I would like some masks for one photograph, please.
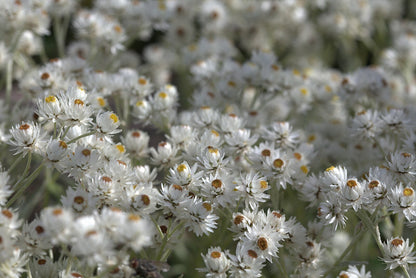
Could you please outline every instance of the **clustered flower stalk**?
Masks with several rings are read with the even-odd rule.
[[[95,278],[172,277],[326,277],[355,278],[416,276],[414,243],[416,223],[416,77],[416,10],[412,1],[366,0],[300,1],[136,0],[56,1],[5,0],[0,10],[0,96],[0,277],[91,277]]]

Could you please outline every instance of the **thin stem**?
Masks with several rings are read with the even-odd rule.
[[[379,248],[380,252],[383,252],[383,243],[382,245],[379,229],[378,224],[374,224],[371,220],[367,213],[364,211],[358,211],[357,214],[359,217],[363,222],[367,229],[369,229],[373,236]]]
[[[56,139],[57,131],[57,124],[55,121],[54,123],[53,138]]]
[[[56,17],[54,19],[53,25],[53,29],[55,40],[57,47],[59,57],[63,57],[64,55],[64,33],[60,18]]]
[[[411,277],[407,269],[407,267],[403,266],[401,266],[402,269],[404,273],[407,278],[411,278]]]
[[[402,235],[403,230],[404,218],[404,217],[398,214],[396,214],[395,219],[394,236],[398,236]]]
[[[73,143],[78,140],[85,137],[92,135],[93,135],[97,132],[93,131],[92,132],[86,133],[74,138],[67,142],[67,144],[69,144]]]
[[[30,168],[30,166],[32,158],[32,153],[30,152],[28,156],[28,158],[25,169],[20,178],[15,184],[13,187],[15,190],[18,189],[19,185],[22,183],[26,176]]]
[[[159,251],[157,255],[156,260],[159,261],[162,257],[163,253],[164,255],[164,250],[169,240],[176,231],[180,228],[182,228],[185,223],[186,222],[181,222],[183,223],[180,223],[170,232],[163,238],[163,241]]]
[[[42,162],[34,172],[30,175],[28,177],[25,182],[18,191],[14,194],[12,198],[7,202],[6,207],[10,207],[23,193],[31,184],[35,178],[39,175],[41,171],[43,166],[44,166],[44,162]]]
[[[12,170],[13,172],[13,170],[23,158],[23,154],[19,154],[21,155],[13,162],[13,164],[9,167],[8,171],[10,174]]]
[[[10,106],[11,98],[12,85],[13,77],[13,56],[14,56],[13,54],[7,64],[6,79],[6,104],[8,108]]]
[[[273,260],[275,261],[278,266],[278,267],[281,272],[283,277],[288,278],[289,276],[285,268],[280,262],[278,259],[274,258]]]

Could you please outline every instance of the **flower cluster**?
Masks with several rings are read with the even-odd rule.
[[[370,270],[380,278],[388,269],[393,277],[416,275],[414,246],[416,215],[416,105],[416,54],[416,25],[413,1],[365,0],[304,1],[134,0],[61,1],[5,0],[0,11],[0,91],[0,277],[112,277],[116,278],[157,277],[168,270],[170,276],[241,277],[372,277]],[[359,267],[349,261],[359,247],[359,261],[368,260],[371,264]],[[341,269],[344,260],[349,264],[345,271]]]

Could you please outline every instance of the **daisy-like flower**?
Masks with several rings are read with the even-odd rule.
[[[257,277],[261,277],[262,275],[261,271],[264,266],[265,259],[258,254],[255,250],[245,245],[238,243],[236,249],[236,255],[234,256],[230,255],[231,262],[232,266],[229,271],[232,277],[239,278]]]
[[[126,136],[121,139],[123,143],[126,147],[128,151],[136,157],[146,157],[149,150],[148,148],[149,140],[149,136],[146,132],[138,130],[132,130],[127,133]]]
[[[195,233],[199,237],[203,234],[207,235],[215,230],[217,226],[216,220],[220,217],[212,213],[213,209],[211,203],[205,202],[201,199],[196,197],[194,198],[187,198],[181,205],[185,210],[183,214],[179,215],[179,218],[186,220],[185,226],[191,231]]]
[[[79,125],[83,125],[85,126],[90,124],[92,120],[91,117],[93,111],[91,107],[87,102],[87,97],[85,91],[81,88],[77,88],[71,87],[66,91],[61,91],[57,96],[60,102],[61,108],[62,113],[58,117],[61,122],[65,125],[72,126]]]
[[[58,207],[48,207],[42,211],[40,216],[41,226],[44,228],[46,236],[50,239],[53,244],[63,243],[65,244],[69,242],[71,235],[71,231],[73,223],[73,216],[71,211]]]
[[[153,148],[150,148],[150,152],[152,156],[151,160],[154,165],[157,165],[162,168],[163,167],[170,167],[174,164],[177,159],[176,157],[175,157],[178,151],[177,145],[173,145],[168,142],[161,142],[160,144],[159,142],[157,149]]]
[[[71,253],[81,259],[81,261],[86,261],[88,265],[94,266],[100,263],[105,263],[108,256],[113,255],[111,252],[112,250],[112,241],[110,241],[105,232],[105,230],[100,227],[96,217],[92,215],[87,215],[79,217],[75,220],[72,233],[71,246]]]
[[[263,258],[271,262],[272,262],[273,257],[277,257],[278,248],[282,245],[278,242],[282,239],[281,233],[277,232],[268,226],[260,227],[257,224],[247,228],[247,230],[244,234],[244,236],[241,240],[242,244],[247,246],[247,248],[254,250],[258,255],[258,256]]]
[[[61,202],[64,207],[70,209],[75,213],[80,214],[84,214],[91,213],[95,209],[98,200],[94,197],[92,193],[86,191],[80,186],[76,189],[72,189],[74,188],[69,187],[66,192],[66,196],[61,196]]]
[[[16,154],[21,153],[25,155],[30,152],[39,152],[42,145],[43,135],[40,127],[32,122],[23,122],[19,125],[16,125],[10,129],[10,133],[12,137],[8,144],[13,146],[16,151]]]
[[[409,246],[409,238],[404,241],[402,237],[393,238],[389,239],[386,243],[383,243],[384,256],[382,259],[387,265],[387,269],[394,269],[398,267],[403,267],[407,268],[408,264],[412,264],[416,262],[415,252],[413,251],[414,243]]]
[[[274,124],[268,129],[263,129],[263,133],[264,133],[263,137],[266,139],[275,143],[277,147],[293,149],[299,143],[300,139],[300,131],[292,131],[292,126],[287,122],[279,122]]]
[[[62,160],[64,157],[68,148],[67,144],[63,141],[61,140],[51,139],[48,143],[46,149],[45,155],[46,159],[52,163],[56,163]]]
[[[57,97],[53,95],[49,95],[42,99],[38,99],[38,110],[37,112],[41,121],[49,121],[56,122],[58,118],[61,113],[61,106]]]
[[[243,197],[246,203],[246,206],[250,206],[253,209],[257,207],[259,202],[264,202],[271,197],[263,192],[270,188],[266,179],[260,177],[257,173],[253,172],[249,172],[249,173],[245,175],[241,175],[239,179],[235,182],[237,185],[235,189],[239,191]]]
[[[389,203],[388,196],[389,188],[395,184],[387,169],[377,167],[375,168],[370,168],[369,173],[364,184],[364,192],[363,201],[369,211],[370,209],[371,213],[379,204],[382,204],[388,206],[390,202]]]
[[[416,159],[415,155],[410,153],[404,152],[393,152],[390,156],[387,162],[387,165],[390,170],[395,173],[397,178],[402,181],[406,182],[407,181],[415,181],[416,177]]]
[[[205,268],[197,269],[201,272],[207,272],[206,277],[225,278],[227,277],[227,272],[230,267],[230,262],[227,256],[228,251],[223,252],[220,247],[210,247],[206,255],[200,254],[203,258],[205,264]]]
[[[354,118],[352,122],[352,126],[351,127],[353,131],[353,133],[361,138],[373,138],[377,136],[382,130],[381,129],[381,121],[378,115],[377,111],[370,111],[372,110],[365,111],[365,110],[358,113],[357,114]]]
[[[200,181],[200,179],[203,173],[201,172],[197,172],[197,164],[195,164],[191,167],[190,168],[189,164],[185,161],[180,164],[175,165],[175,167],[171,168],[169,171],[168,181],[172,184],[176,184],[187,187],[191,190],[195,188],[195,187],[199,187]]]
[[[325,201],[320,204],[318,208],[318,217],[327,225],[333,225],[335,230],[337,229],[338,225],[340,225],[345,226],[347,218],[345,215],[346,211],[346,210],[338,198],[332,194],[328,194],[328,200]]]
[[[99,113],[96,117],[97,129],[98,132],[104,136],[107,135],[112,135],[121,132],[121,130],[116,128],[120,127],[120,122],[118,116],[112,112],[108,111],[103,113]]]
[[[391,190],[391,194],[390,194],[389,198],[391,202],[390,206],[390,210],[401,215],[404,215],[408,221],[415,221],[416,213],[416,195],[413,188],[409,186],[404,188],[402,184]]]
[[[341,273],[337,276],[340,278],[370,278],[372,277],[371,272],[366,272],[365,267],[365,265],[362,265],[360,269],[360,271],[357,266],[353,265],[349,265],[347,270],[345,272],[344,270],[340,272]]]
[[[353,208],[356,211],[360,208],[363,201],[362,197],[363,195],[363,187],[361,183],[355,178],[352,178],[347,180],[346,184],[344,184],[341,191],[342,191],[342,195],[346,202],[346,205]]]

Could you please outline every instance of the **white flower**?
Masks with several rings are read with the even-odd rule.
[[[409,264],[416,263],[415,251],[413,251],[414,243],[409,246],[409,239],[404,240],[400,237],[396,238],[390,238],[387,242],[383,244],[384,257],[382,259],[387,265],[387,269],[394,269],[400,266],[407,268]]]
[[[227,274],[226,273],[230,266],[230,262],[227,256],[227,250],[226,252],[222,252],[220,247],[210,247],[206,255],[201,254],[205,264],[205,268],[203,268],[197,269],[201,272],[207,272],[206,277],[226,278]]]
[[[262,277],[261,271],[264,266],[264,262],[265,262],[264,258],[260,257],[256,251],[252,249],[245,245],[238,243],[236,249],[236,256],[230,256],[232,266],[230,270],[231,277],[238,278]]]
[[[390,154],[389,159],[387,163],[388,168],[395,173],[397,178],[402,181],[406,182],[407,181],[415,181],[416,177],[416,159],[415,155],[410,153],[404,152],[395,152]]]
[[[207,235],[215,231],[213,230],[216,229],[217,225],[216,221],[219,217],[212,212],[213,210],[211,203],[205,202],[201,199],[196,197],[194,198],[187,198],[181,205],[186,212],[179,216],[181,219],[187,221],[185,225],[189,230],[193,232],[199,237],[203,234]]]
[[[64,157],[68,148],[66,143],[62,140],[50,139],[50,140],[47,145],[45,153],[46,158],[51,162],[54,163],[61,161]]]
[[[134,156],[139,158],[147,156],[147,154],[149,151],[148,147],[149,141],[149,136],[146,132],[139,130],[134,130],[132,131],[128,131],[128,132],[125,137],[121,139],[123,143],[126,147],[128,151],[134,155]]]
[[[72,209],[74,213],[81,214],[85,214],[92,213],[92,211],[96,209],[97,203],[97,199],[93,196],[91,192],[88,192],[80,186],[75,189],[68,187],[66,192],[66,196],[61,196],[61,202],[64,208]]]
[[[235,189],[239,191],[244,199],[246,203],[246,205],[253,209],[257,207],[259,203],[264,202],[271,197],[263,192],[270,188],[266,179],[261,177],[256,172],[250,172],[246,174],[241,174],[240,178],[234,182],[236,185]]]
[[[245,237],[241,238],[241,243],[256,252],[258,256],[272,262],[273,258],[277,258],[278,248],[282,245],[278,242],[282,239],[281,233],[277,232],[268,226],[262,227],[255,225],[248,227],[246,232],[244,234]]]
[[[86,216],[82,216],[76,219],[73,226],[71,242],[71,253],[81,259],[86,259],[85,260],[89,265],[94,266],[100,263],[106,262],[107,256],[111,255],[112,247],[112,243],[107,236],[105,232],[99,225],[96,218],[92,215],[88,215]]]
[[[408,221],[415,221],[416,213],[416,195],[413,188],[409,186],[403,189],[403,185],[401,184],[392,189],[389,197],[391,204],[389,209],[393,211],[393,213],[404,215]]]
[[[63,208],[57,207],[49,207],[44,209],[41,213],[40,217],[41,225],[44,228],[45,232],[50,239],[53,244],[59,244],[63,243],[65,244],[69,243],[73,221],[73,217],[72,213],[68,210],[64,210]]]
[[[53,95],[49,95],[43,99],[38,99],[38,110],[37,112],[39,116],[39,120],[42,121],[49,121],[56,122],[58,119],[61,113],[61,106],[59,100],[56,96]]]
[[[264,135],[262,136],[266,139],[275,143],[277,147],[281,147],[286,150],[287,148],[292,149],[299,143],[300,139],[300,131],[292,131],[292,126],[287,122],[279,122],[274,124],[269,128],[271,129],[265,128],[262,130]]]
[[[360,208],[363,201],[362,197],[363,195],[363,188],[362,183],[358,182],[356,178],[352,178],[347,180],[346,184],[344,184],[341,190],[342,195],[346,202],[346,205],[351,207],[356,211]]]
[[[361,138],[373,138],[379,135],[379,134],[382,130],[381,129],[381,121],[378,115],[377,111],[373,111],[371,110],[365,111],[364,109],[364,111],[357,113],[352,122],[352,129],[353,133]]]
[[[23,122],[19,125],[16,125],[10,129],[10,131],[12,138],[8,143],[13,146],[16,151],[16,154],[21,153],[25,155],[29,152],[39,152],[42,145],[43,135],[41,131],[40,127],[32,122]]]
[[[371,272],[366,272],[365,267],[365,265],[362,265],[360,271],[357,266],[353,265],[349,265],[347,270],[345,271],[341,271],[338,277],[355,278],[370,278],[372,277]]]
[[[110,135],[115,134],[121,132],[121,129],[116,129],[120,126],[120,122],[118,116],[112,112],[108,111],[106,112],[97,114],[96,119],[97,126],[97,130],[100,134],[105,135]]]

